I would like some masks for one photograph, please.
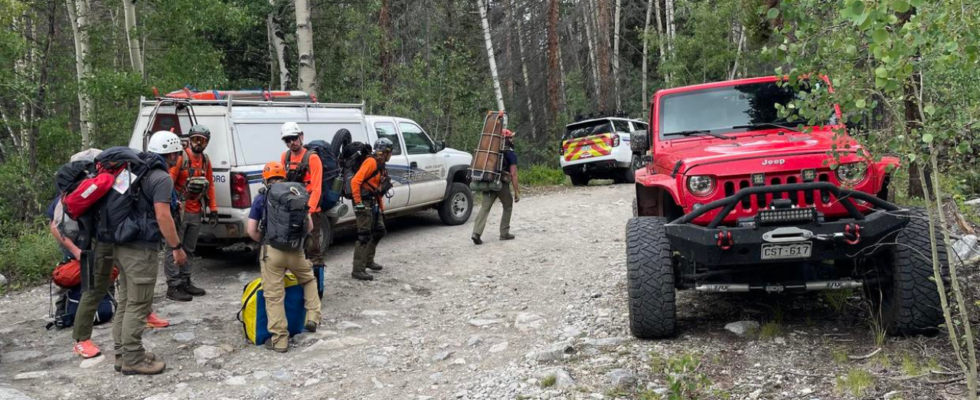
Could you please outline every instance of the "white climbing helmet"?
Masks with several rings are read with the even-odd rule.
[[[168,131],[158,131],[151,136],[147,147],[147,151],[158,154],[164,155],[183,151],[183,148],[177,135]]]
[[[303,134],[302,128],[295,122],[285,122],[281,127],[281,138],[292,137],[298,136]]]

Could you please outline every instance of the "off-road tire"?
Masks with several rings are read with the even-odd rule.
[[[626,230],[628,293],[628,302],[630,329],[635,337],[642,339],[668,338],[676,335],[676,314],[674,274],[672,249],[666,236],[664,226],[668,221],[661,217],[637,217],[629,219]]]
[[[883,281],[882,286],[869,285],[867,293],[874,307],[873,312],[881,314],[881,322],[890,335],[901,336],[935,333],[944,321],[940,298],[934,277],[927,211],[920,208],[910,208],[910,221],[904,229],[889,237],[885,243],[893,242],[876,255],[872,264],[879,268],[878,275]],[[938,256],[944,281],[948,274],[948,258],[945,246],[942,240],[941,231],[936,230]]]
[[[340,158],[339,157],[342,153],[342,148],[352,143],[352,137],[349,131],[345,129],[340,129],[337,133],[331,142],[330,152],[336,157]]]
[[[636,154],[633,154],[631,160],[630,166],[626,168],[624,172],[624,183],[635,183],[635,171],[641,168],[641,163],[640,156]]]
[[[635,197],[632,202],[632,217],[638,217],[638,201]]]
[[[438,207],[438,214],[443,223],[452,226],[461,225],[468,221],[471,215],[473,207],[473,197],[472,193],[467,185],[459,182],[452,182],[448,195]],[[460,205],[460,200],[465,200],[465,210],[460,214],[456,208]]]
[[[569,175],[571,182],[573,186],[587,186],[590,180],[589,176],[584,174],[573,174]]]

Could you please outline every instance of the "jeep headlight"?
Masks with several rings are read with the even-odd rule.
[[[715,179],[711,176],[706,176],[703,175],[699,176],[690,176],[687,181],[687,186],[689,191],[696,196],[700,196],[701,197],[706,196],[713,191],[715,184]]]
[[[841,183],[849,185],[855,185],[863,180],[867,173],[867,164],[862,162],[842,164],[836,169],[836,174],[837,178]]]

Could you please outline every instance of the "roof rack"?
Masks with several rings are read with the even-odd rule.
[[[359,103],[321,103],[290,101],[274,101],[252,100],[235,100],[234,98],[218,100],[191,100],[165,97],[150,99],[141,96],[140,102],[141,106],[154,106],[164,100],[179,100],[184,103],[194,106],[200,105],[205,106],[209,105],[214,106],[224,106],[230,109],[235,106],[250,106],[279,107],[308,108],[344,108],[364,110],[365,104],[363,101]]]

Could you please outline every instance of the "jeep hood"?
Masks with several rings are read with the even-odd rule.
[[[685,140],[668,142],[656,161],[666,168],[671,169],[681,160],[685,170],[697,165],[758,158],[778,158],[797,155],[826,153],[834,148],[833,144],[837,142],[837,148],[843,150],[846,144],[850,144],[849,152],[859,151],[861,147],[852,139],[847,137],[834,140],[833,133],[826,131],[807,133],[795,133],[742,136],[732,140],[726,140],[708,137],[690,141]]]

